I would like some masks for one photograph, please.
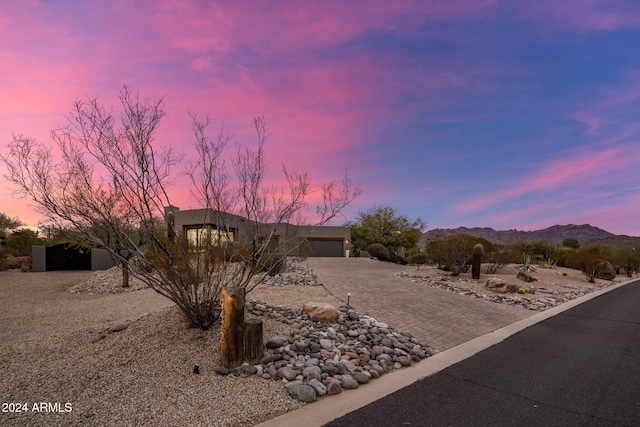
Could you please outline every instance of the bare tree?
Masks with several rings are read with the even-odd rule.
[[[159,147],[153,140],[164,114],[164,99],[142,99],[125,87],[119,95],[123,110],[118,119],[95,99],[75,101],[66,126],[51,132],[52,138],[61,154],[61,161],[55,162],[50,148],[22,135],[13,136],[8,155],[0,157],[9,171],[6,178],[17,187],[17,193],[31,199],[42,214],[61,227],[73,230],[80,239],[108,250],[114,259],[120,261],[123,269],[175,303],[194,327],[208,328],[219,319],[221,292],[223,287],[239,287],[250,291],[267,275],[279,267],[286,256],[296,254],[309,234],[338,215],[361,191],[351,183],[346,173],[341,185],[330,183],[321,187],[322,199],[314,224],[306,227],[289,227],[292,221],[300,221],[300,213],[306,206],[305,198],[312,192],[307,174],[282,169],[288,185],[278,188],[266,184],[265,144],[269,136],[269,130],[263,117],[254,121],[259,143],[255,149],[237,145],[230,167],[223,159],[232,138],[224,129],[214,138],[205,135],[209,120],[192,119],[197,157],[183,160],[169,147]],[[172,168],[178,164],[192,181],[194,194],[203,208],[202,223],[207,232],[196,248],[183,233],[158,227],[158,217],[169,223],[172,215],[168,191],[171,184]],[[234,242],[229,213],[245,218],[248,231],[242,240]]]

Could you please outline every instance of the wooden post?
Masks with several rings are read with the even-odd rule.
[[[231,368],[239,366],[243,363],[244,314],[245,300],[245,289],[242,287],[225,287],[222,292],[223,296],[222,321],[221,352],[221,363],[224,367]]]
[[[122,271],[123,279],[122,286],[125,287],[129,287],[129,267],[128,262],[123,261],[122,264]]]
[[[262,357],[264,348],[263,341],[263,322],[259,319],[250,319],[245,322],[244,337],[244,361],[253,365],[258,363]]]

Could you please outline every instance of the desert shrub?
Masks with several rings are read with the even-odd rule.
[[[525,253],[531,255],[542,255],[544,259],[547,259],[554,256],[556,250],[555,246],[554,246],[545,240],[540,240],[536,241],[524,241],[516,242],[513,246],[517,251],[521,253]]]
[[[580,246],[579,241],[575,238],[567,238],[562,241],[562,246],[574,249],[578,249]]]
[[[408,259],[408,263],[412,265],[416,265],[418,270],[420,266],[421,265],[426,264],[428,263],[428,259],[426,254],[424,253],[417,253],[413,255],[411,255]]]
[[[26,256],[31,256],[32,252],[32,246],[44,245],[45,241],[38,236],[38,233],[26,228],[22,228],[13,232],[12,234],[7,237],[3,244],[4,249],[7,253],[17,257]]]
[[[429,240],[426,245],[426,250],[428,258],[446,271],[450,271],[453,276],[468,272],[471,266],[472,252],[475,245],[480,243],[488,250],[493,250],[494,244],[485,239],[473,236],[462,234],[457,234],[443,237],[439,237]]]
[[[390,252],[389,255],[388,261],[395,263],[397,263],[403,265],[407,265],[408,263],[407,258],[404,257],[396,254],[397,253]]]
[[[377,243],[373,243],[368,246],[366,250],[369,255],[378,259],[379,260],[387,260],[390,258],[390,254],[387,248],[381,244]]]
[[[606,260],[606,255],[601,253],[599,247],[589,247],[576,250],[574,249],[563,251],[562,262],[565,267],[575,269],[582,271],[585,276],[590,283],[594,283],[596,279],[602,270],[602,262]]]
[[[4,256],[0,253],[0,270],[21,269],[24,271],[27,271],[31,269],[32,260],[31,256],[22,256],[16,257],[10,254],[5,253]]]
[[[631,277],[640,270],[640,252],[631,247],[617,247],[612,250],[611,262],[615,266],[617,270],[622,269],[627,276]]]
[[[495,274],[507,264],[512,263],[513,254],[511,248],[503,245],[494,245],[493,249],[485,251],[485,274]]]
[[[267,273],[271,276],[284,272],[286,268],[286,256],[283,255],[276,252],[268,252],[263,255],[258,262],[259,264],[259,271]]]

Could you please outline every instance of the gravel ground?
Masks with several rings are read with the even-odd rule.
[[[77,272],[26,273],[11,271],[0,273],[0,385],[3,407],[0,426],[81,426],[186,425],[235,426],[250,425],[301,407],[303,403],[293,400],[280,382],[263,380],[256,377],[241,378],[215,375],[214,368],[219,366],[219,327],[205,332],[188,328],[174,304],[149,289],[111,294],[74,293],[70,291],[72,286],[94,279],[97,273]],[[284,305],[295,304],[312,300],[335,301],[322,286],[287,286],[282,288],[257,289],[247,297]],[[291,327],[272,320],[263,319],[265,339],[278,335],[287,336]],[[134,322],[126,329],[94,342],[98,334],[123,321]],[[193,365],[200,365],[201,375],[193,375]],[[16,402],[24,412],[3,412],[16,409]],[[33,409],[46,409],[39,413]]]
[[[483,266],[479,280],[471,279],[471,272],[463,273],[457,276],[452,276],[448,273],[430,266],[424,266],[418,270],[414,269],[407,269],[406,274],[413,276],[419,276],[447,281],[458,287],[478,292],[501,294],[485,286],[487,279],[492,278],[497,278],[505,280],[510,283],[527,288],[541,289],[562,294],[568,293],[578,290],[588,290],[595,287],[607,286],[628,279],[629,277],[618,275],[613,282],[596,278],[595,283],[589,283],[586,277],[581,271],[562,267],[547,268],[540,266],[528,274],[535,277],[536,281],[528,283],[516,278],[519,271],[519,264],[509,264],[500,269],[497,274],[486,274]],[[537,296],[544,297],[544,293],[538,292]]]

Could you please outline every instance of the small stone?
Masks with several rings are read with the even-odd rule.
[[[299,384],[291,384],[287,386],[287,389],[291,395],[291,396],[300,401],[308,403],[315,401],[317,397],[317,393],[315,389],[309,385]]]
[[[316,392],[318,396],[322,396],[326,394],[327,394],[327,388],[321,381],[314,378],[315,379],[311,379],[308,383],[309,386],[313,387]]]
[[[273,361],[273,355],[265,355],[260,359],[259,363],[263,365],[267,364]]]
[[[365,353],[361,353],[358,357],[361,362],[366,364],[367,363],[370,361],[370,355],[369,355]]]
[[[344,360],[340,363],[342,363],[348,372],[352,372],[356,369],[356,365],[350,361],[348,360]],[[354,359],[357,360],[359,359]]]
[[[270,338],[265,344],[265,347],[272,349],[275,349],[284,346],[286,342],[287,341],[283,338],[279,337],[272,337],[274,338]]]
[[[320,368],[316,366],[312,366],[310,367],[305,367],[302,372],[303,377],[305,378],[312,379],[321,380],[321,373],[322,373]]]
[[[296,379],[297,373],[292,369],[285,366],[277,370],[276,377],[285,379],[289,381],[292,381]]]
[[[248,375],[252,375],[256,374],[257,370],[257,369],[255,366],[251,365],[247,366],[242,366],[242,368],[241,368],[244,373]]]
[[[222,375],[224,376],[229,375],[230,371],[229,369],[223,366],[219,366],[214,369],[214,370],[217,374]]]
[[[362,372],[352,372],[351,375],[359,384],[367,384],[370,380],[370,376]]]
[[[336,382],[332,382],[327,385],[327,395],[333,395],[340,394],[342,391],[342,387]]]
[[[411,360],[409,357],[405,356],[400,356],[397,358],[397,362],[401,364],[399,365],[406,367],[411,365]]]
[[[354,389],[358,388],[359,384],[357,380],[355,379],[350,375],[343,375],[341,380],[341,384],[342,388],[347,389]]]
[[[320,339],[319,342],[320,346],[326,350],[329,350],[333,348],[334,346],[334,341],[330,339]]]
[[[123,330],[129,327],[130,324],[127,322],[119,322],[112,326],[108,331],[110,333],[118,332]]]
[[[310,358],[304,362],[304,365],[308,367],[311,366],[319,366],[320,362],[320,360],[315,358]]]
[[[332,364],[325,364],[321,367],[321,371],[330,375],[335,375],[339,373],[339,368]]]
[[[310,342],[308,346],[309,350],[313,353],[315,353],[319,352],[322,348],[322,346],[318,343],[313,341],[311,342]]]

